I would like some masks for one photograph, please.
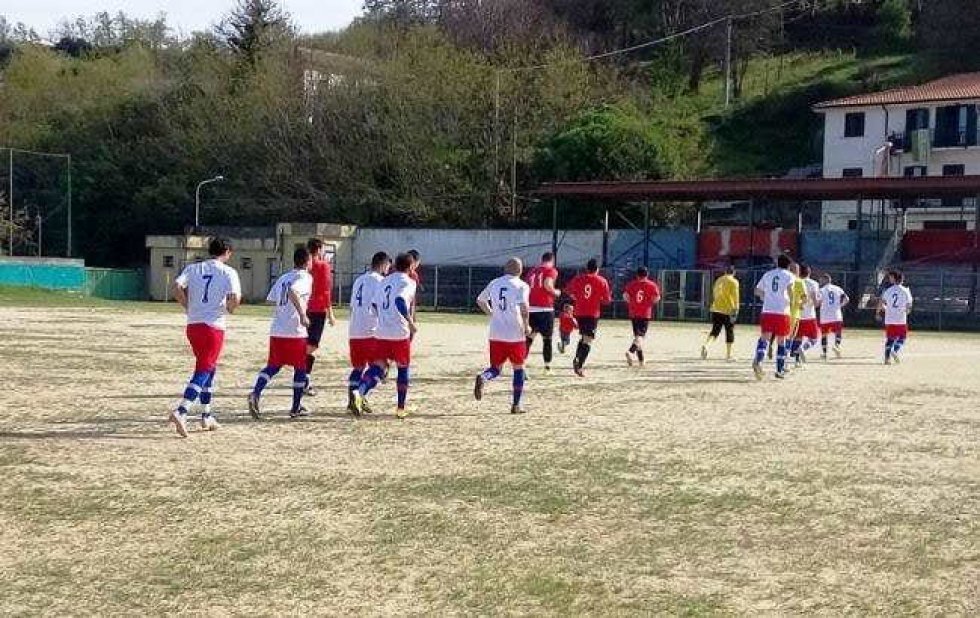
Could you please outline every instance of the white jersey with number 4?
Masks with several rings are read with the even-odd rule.
[[[404,272],[395,272],[384,278],[379,284],[373,301],[378,313],[378,325],[375,337],[380,340],[393,341],[400,341],[411,338],[408,319],[399,311],[397,300],[402,299],[407,310],[411,311],[414,302],[417,286],[415,282]]]
[[[912,304],[913,299],[909,288],[899,284],[895,284],[888,288],[882,295],[882,300],[885,305],[885,325],[906,325],[908,312]]]
[[[288,296],[291,290],[300,298],[303,313],[305,313],[312,292],[313,278],[307,270],[294,269],[280,276],[273,285],[266,299],[269,302],[274,303],[275,307],[270,332],[270,336],[285,338],[307,338],[307,328],[302,325],[299,312]]]
[[[529,307],[530,301],[530,286],[519,278],[512,275],[504,275],[492,281],[479,295],[477,299],[488,303],[491,309],[489,332],[489,340],[494,341],[512,343],[525,341],[526,335],[522,316],[521,307]]]
[[[846,296],[845,290],[834,284],[829,284],[820,288],[820,324],[843,323],[843,300]]]
[[[351,295],[349,326],[349,339],[370,339],[375,337],[378,324],[378,313],[373,302],[378,292],[381,283],[384,278],[380,273],[370,271],[359,276],[353,283]]]
[[[790,315],[790,304],[789,289],[796,277],[790,270],[777,268],[766,272],[755,288],[763,292],[763,304],[762,313]]]
[[[241,296],[241,287],[239,277],[235,269],[216,259],[211,259],[188,265],[176,279],[175,283],[187,293],[187,324],[204,324],[222,330],[226,328],[226,300],[229,295]]]

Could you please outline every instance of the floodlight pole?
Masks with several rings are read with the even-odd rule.
[[[200,201],[200,193],[203,186],[211,183],[223,181],[224,177],[220,175],[215,176],[215,177],[202,181],[197,185],[195,193],[195,214],[194,225],[195,229],[199,227]]]

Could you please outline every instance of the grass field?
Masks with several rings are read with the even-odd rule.
[[[878,333],[849,331],[845,359],[796,371],[787,383],[755,382],[745,359],[753,346],[752,327],[741,327],[738,364],[697,358],[701,326],[654,324],[647,369],[627,371],[620,359],[629,337],[626,323],[604,323],[588,379],[574,379],[566,367],[546,378],[533,360],[524,416],[509,416],[509,379],[493,385],[481,405],[471,400],[471,376],[484,366],[484,324],[477,317],[424,315],[410,400],[415,414],[405,422],[392,419],[393,385],[383,386],[374,399],[379,416],[355,421],[343,414],[343,324],[329,333],[311,420],[286,421],[289,394],[282,379],[268,397],[269,420],[254,423],[245,412],[245,393],[265,357],[266,311],[254,307],[232,318],[216,401],[223,428],[179,441],[164,419],[189,374],[190,360],[176,306],[67,301],[41,308],[35,295],[0,294],[0,371],[7,381],[0,420],[0,613],[97,614],[188,612],[371,614],[473,613],[543,614],[908,613],[978,615],[980,609],[980,338],[961,335],[914,334],[902,366],[878,365]]]

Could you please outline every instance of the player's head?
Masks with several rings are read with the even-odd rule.
[[[800,267],[798,263],[794,262],[792,262],[789,266],[789,271],[798,277],[800,276]]]
[[[395,259],[394,265],[397,272],[407,273],[415,266],[416,262],[411,253],[404,253],[398,254]]]
[[[218,236],[217,236],[210,239],[208,248],[209,254],[212,258],[227,260],[231,255],[233,249],[232,245],[228,239]]]
[[[372,270],[381,274],[387,274],[391,265],[391,259],[386,252],[381,251],[374,254],[372,258],[371,265]]]
[[[730,276],[734,276],[736,270],[734,266],[735,265],[729,264],[725,269],[725,274]]]
[[[888,279],[890,283],[897,284],[902,284],[904,280],[904,274],[900,271],[896,269],[888,270]]]
[[[307,248],[310,255],[317,258],[321,257],[324,246],[323,241],[317,238],[310,238],[307,243]]]
[[[299,247],[295,249],[293,258],[294,266],[298,269],[308,269],[311,262],[311,253],[306,247]]]
[[[782,269],[788,269],[792,263],[792,261],[788,255],[782,254],[777,257],[777,266]]]
[[[541,259],[541,264],[550,264],[554,263],[555,259],[554,253],[549,251],[542,254]]]
[[[574,309],[574,304],[570,302],[565,302],[562,308],[562,309],[564,313],[568,314],[572,314]]]
[[[803,278],[807,278],[811,276],[812,271],[811,267],[807,264],[804,263],[799,265],[800,274]]]
[[[519,277],[523,270],[523,264],[521,260],[516,257],[511,257],[506,263],[504,267],[505,272],[510,275]]]
[[[646,279],[649,275],[649,269],[645,266],[640,266],[636,271],[635,277],[638,279]]]
[[[588,260],[585,269],[587,273],[593,274],[598,272],[599,268],[597,259],[592,258]]]
[[[824,273],[820,276],[820,280],[823,286],[824,285],[828,285],[832,283],[832,278],[830,274],[828,273]]]
[[[410,256],[413,261],[414,265],[417,267],[421,265],[421,261],[420,252],[415,249],[410,249],[405,253]]]

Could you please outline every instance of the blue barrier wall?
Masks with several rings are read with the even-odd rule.
[[[847,264],[853,262],[858,239],[858,231],[818,231],[804,231],[801,236],[801,246],[800,250],[802,259],[815,265],[828,264]]]
[[[669,269],[692,269],[696,266],[697,236],[693,229],[660,229],[651,231],[649,249],[650,270]],[[609,249],[609,266],[623,268],[634,267],[642,263],[644,248],[644,236],[641,231],[631,230],[616,230],[610,232]]]
[[[83,260],[62,259],[3,257],[0,261],[0,285],[5,285],[21,287],[33,287],[46,289],[83,291],[86,285],[87,277]]]

